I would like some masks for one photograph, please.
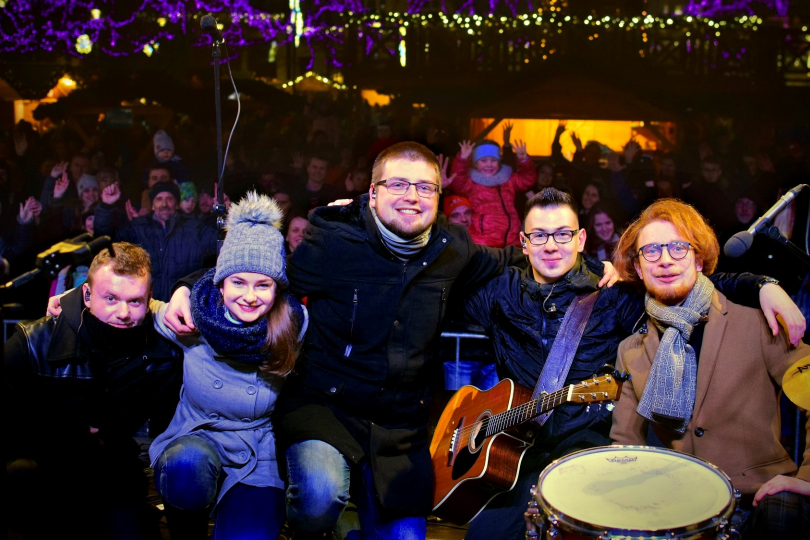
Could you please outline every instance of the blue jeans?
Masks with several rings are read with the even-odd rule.
[[[332,446],[320,440],[307,440],[292,445],[286,452],[289,476],[289,486],[287,492],[287,518],[290,525],[301,533],[316,534],[332,530],[350,500],[351,467],[342,454]],[[424,540],[426,535],[426,521],[424,517],[409,517],[386,520],[375,501],[376,497],[370,465],[364,462],[355,473],[360,475],[352,499],[357,508],[363,540]]]
[[[155,484],[158,492],[166,504],[168,526],[173,539],[198,538],[207,536],[208,517],[219,490],[219,480],[222,473],[221,462],[214,446],[201,436],[187,435],[178,438],[168,445],[155,464]],[[237,483],[222,498],[217,506],[213,536],[214,540],[264,540],[277,537],[284,523],[284,490],[272,487],[257,487]]]

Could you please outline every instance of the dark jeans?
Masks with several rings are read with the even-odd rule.
[[[219,479],[221,475],[221,462],[214,447],[201,436],[188,435],[178,438],[168,445],[155,464],[155,486],[166,504],[167,522],[173,540],[206,539],[210,512],[219,491]],[[236,483],[222,498],[216,508],[213,540],[257,540],[276,539],[284,523],[284,489],[270,487],[258,487]]]
[[[287,493],[287,514],[290,525],[299,533],[311,535],[324,533],[332,530],[349,501],[352,472],[350,465],[339,451],[323,441],[307,440],[292,445],[286,452],[289,475],[289,485]],[[426,533],[426,521],[424,517],[407,517],[396,519],[386,519],[376,502],[370,465],[360,465],[358,483],[352,491],[352,501],[356,504],[361,528],[360,537],[364,540],[424,540]]]

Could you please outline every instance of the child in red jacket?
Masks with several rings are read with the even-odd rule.
[[[475,144],[465,140],[460,144],[461,150],[454,159],[450,184],[444,184],[453,192],[468,198],[472,205],[473,217],[470,231],[473,241],[479,244],[500,248],[510,245],[520,246],[519,233],[521,229],[521,222],[515,204],[516,195],[524,192],[534,186],[537,174],[534,164],[526,151],[526,143],[519,140],[515,142],[515,149],[518,162],[516,173],[510,167],[501,163],[501,150],[499,145],[491,140],[483,140]]]

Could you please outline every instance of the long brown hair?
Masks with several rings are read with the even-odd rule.
[[[300,350],[300,344],[298,337],[301,322],[287,300],[286,295],[277,293],[274,304],[267,316],[267,335],[265,347],[270,354],[260,367],[259,371],[264,374],[285,376],[291,372],[294,366]]]

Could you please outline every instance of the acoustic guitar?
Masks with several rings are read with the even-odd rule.
[[[530,420],[564,403],[592,403],[618,400],[626,374],[616,372],[570,385],[550,394],[541,395],[538,399],[531,400],[532,391],[506,378],[488,391],[482,391],[473,386],[464,386],[455,393],[441,415],[431,442],[430,449],[435,476],[433,515],[458,524],[466,524],[481,512],[492,498],[515,487],[522,456],[531,445],[537,428]]]

